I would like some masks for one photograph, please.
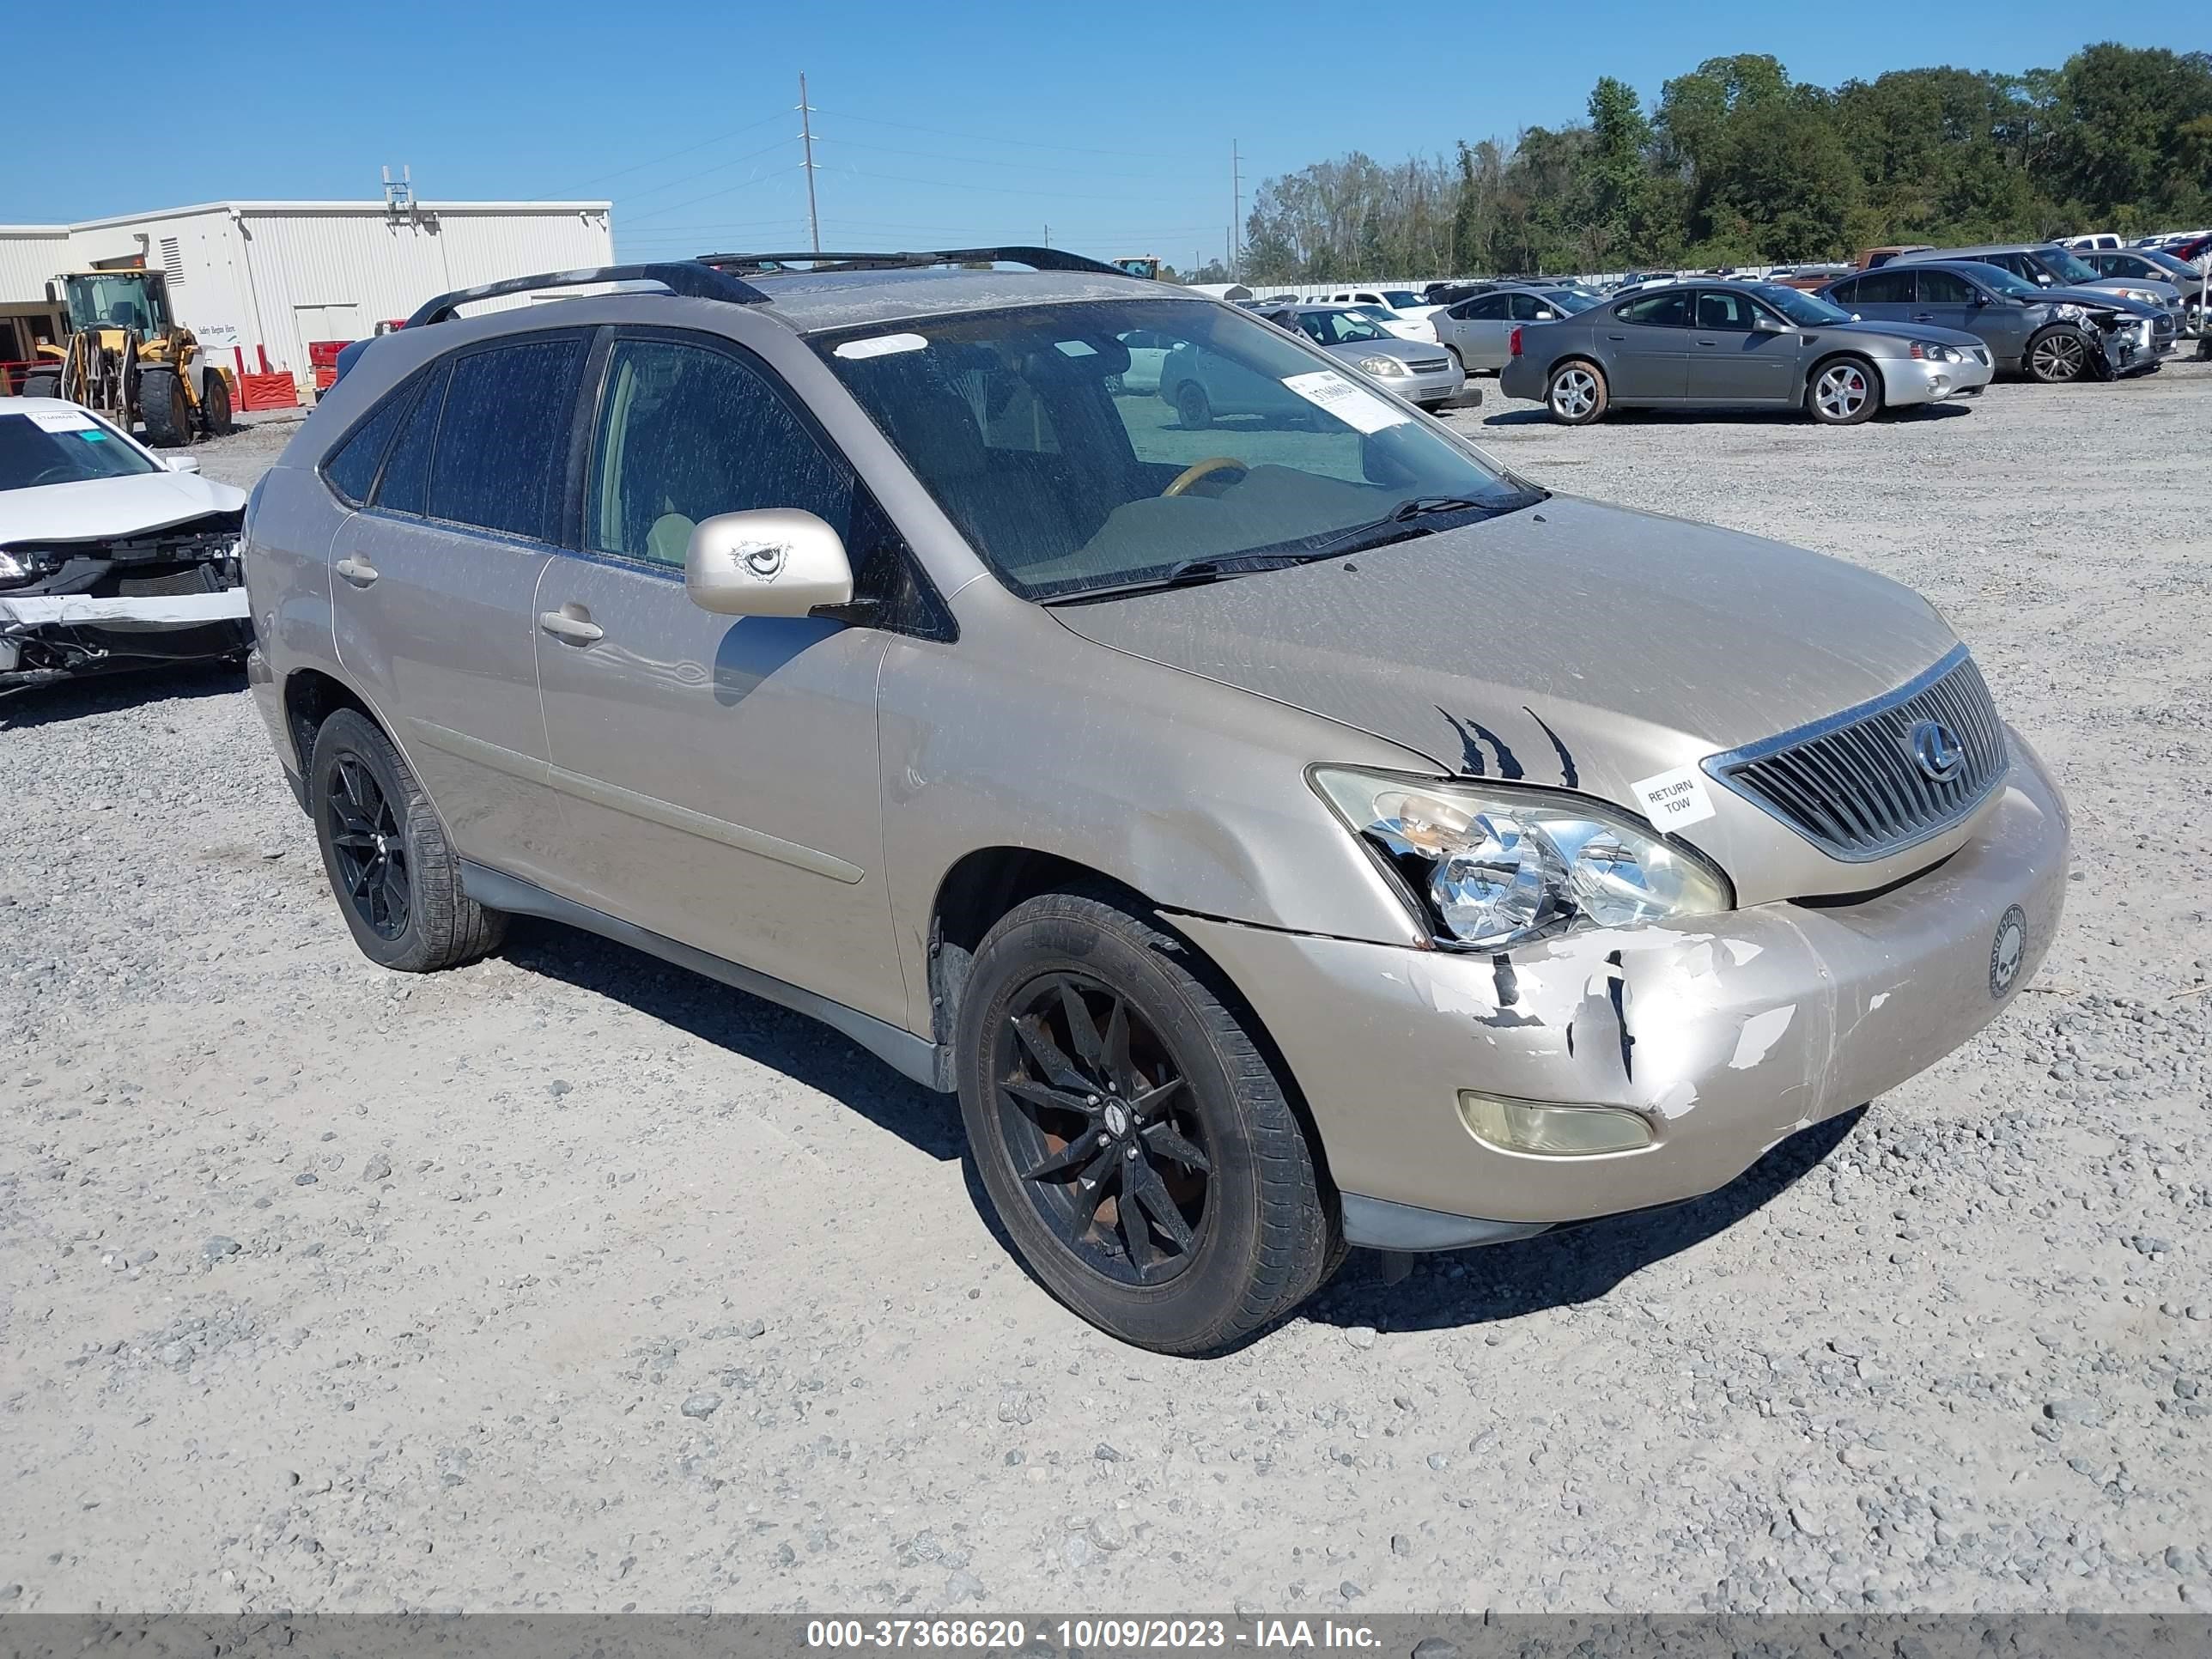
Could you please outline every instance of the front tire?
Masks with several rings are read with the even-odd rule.
[[[339,709],[318,730],[309,765],[310,809],[326,874],[356,944],[374,963],[402,972],[431,972],[475,959],[495,949],[505,933],[507,915],[479,905],[462,890],[458,864],[425,793],[384,732],[356,710]]]
[[[1604,372],[1587,360],[1571,360],[1554,368],[1547,382],[1545,401],[1554,422],[1571,426],[1588,425],[1603,417],[1610,398]]]
[[[61,375],[58,370],[27,372],[22,378],[20,395],[26,398],[59,398]]]
[[[1206,430],[1212,425],[1212,416],[1209,398],[1203,387],[1194,381],[1186,381],[1177,391],[1176,404],[1181,426],[1184,430]]]
[[[1804,404],[1808,416],[1820,423],[1841,426],[1861,423],[1871,418],[1881,406],[1881,380],[1871,363],[1859,357],[1842,357],[1820,365],[1808,382]]]
[[[990,930],[973,960],[955,1039],[962,1112],[980,1177],[997,1214],[1032,1273],[1074,1312],[1119,1340],[1166,1353],[1196,1357],[1228,1350],[1310,1297],[1341,1257],[1338,1230],[1303,1129],[1277,1075],[1212,967],[1147,917],[1099,896],[1054,892],[1022,903]]]
[[[181,380],[173,369],[166,367],[144,368],[139,378],[137,399],[149,447],[162,448],[186,447],[192,441],[191,409]]]
[[[235,430],[228,385],[221,373],[210,368],[206,373],[201,404],[201,423],[204,435],[212,438],[229,435]]]
[[[2030,341],[2024,357],[2030,378],[2046,385],[2069,384],[2083,379],[2088,367],[2088,347],[2078,333],[2071,328],[2062,326],[2045,330]]]

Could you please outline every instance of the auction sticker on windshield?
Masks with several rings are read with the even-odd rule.
[[[929,343],[925,336],[910,332],[900,332],[844,342],[835,347],[835,355],[842,359],[858,361],[926,349]]]
[[[96,424],[88,416],[76,410],[28,410],[29,418],[40,429],[51,433],[97,431]]]
[[[1364,434],[1408,422],[1411,416],[1335,373],[1326,370],[1287,376],[1281,381],[1285,388]]]

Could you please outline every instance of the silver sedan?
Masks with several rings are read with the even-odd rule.
[[[1509,361],[1511,330],[1519,324],[1560,320],[1577,314],[1597,302],[1597,296],[1568,288],[1532,285],[1494,290],[1460,301],[1429,319],[1438,340],[1467,373],[1502,370]]]
[[[1466,374],[1458,362],[1438,344],[1396,338],[1358,308],[1328,305],[1301,305],[1265,313],[1268,320],[1306,336],[1325,351],[1385,384],[1394,392],[1431,413],[1462,392]]]
[[[1826,301],[1785,286],[1692,280],[1641,292],[1590,308],[1575,319],[1515,329],[1512,357],[1499,380],[1506,396],[1545,403],[1557,422],[1578,426],[1599,419],[1611,405],[1796,407],[1823,424],[1854,424],[1882,410],[1980,392],[1994,374],[1990,348],[1972,334],[1917,325],[1864,323]]]

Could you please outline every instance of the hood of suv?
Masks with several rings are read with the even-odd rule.
[[[1285,702],[1398,743],[1451,772],[1570,787],[1627,804],[1634,781],[1781,732],[1883,695],[1931,665],[1957,642],[1935,609],[1907,588],[1856,566],[1739,532],[1557,495],[1532,509],[1342,558],[1089,605],[1060,605],[1050,614],[1084,638]]]

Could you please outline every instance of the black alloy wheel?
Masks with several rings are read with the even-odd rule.
[[[1206,1231],[1211,1162],[1181,1063],[1130,998],[1086,975],[1070,972],[1043,975],[1018,994],[997,1042],[994,1071],[1000,1129],[1030,1205],[1045,1224],[1088,1268],[1121,1285],[1150,1286],[1170,1282],[1190,1266]]]
[[[338,867],[339,886],[359,921],[380,939],[396,941],[405,931],[411,911],[411,890],[404,828],[375,779],[356,756],[341,755],[336,758],[327,806],[327,831]]]

